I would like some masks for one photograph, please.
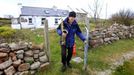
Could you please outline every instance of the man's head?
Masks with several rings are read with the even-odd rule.
[[[77,14],[73,11],[69,13],[69,23],[72,23],[75,19],[76,15]]]

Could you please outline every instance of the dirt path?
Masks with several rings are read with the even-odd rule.
[[[130,52],[125,53],[118,59],[120,60],[117,60],[111,64],[111,65],[110,69],[109,69],[102,71],[97,71],[96,70],[95,75],[111,75],[114,70],[121,65],[124,65],[122,64],[126,61],[132,60],[130,59],[134,58],[134,51],[130,51]]]

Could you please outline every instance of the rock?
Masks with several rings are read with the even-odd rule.
[[[18,60],[17,59],[16,55],[15,54],[14,56],[10,58],[14,61]]]
[[[20,44],[13,43],[9,44],[9,45],[12,51],[16,50],[20,50],[25,49],[23,50],[27,49],[27,45],[26,44],[18,43]]]
[[[111,40],[114,41],[118,41],[119,39],[119,37],[111,37]]]
[[[41,56],[45,55],[45,52],[41,52],[40,51],[39,56]]]
[[[32,46],[30,48],[33,50],[43,50],[44,46],[43,43],[39,45],[36,45],[32,44]]]
[[[24,55],[22,54],[17,54],[17,58],[19,59],[23,59]]]
[[[49,62],[45,62],[47,63],[41,64],[41,65],[39,69],[39,70],[43,70],[47,68],[48,67],[50,63]]]
[[[30,73],[31,75],[35,75],[36,72],[37,71],[34,70],[30,71]]]
[[[8,55],[7,57],[0,58],[0,64],[8,60],[9,59]]]
[[[39,61],[39,59],[35,59],[35,62]]]
[[[9,54],[0,52],[0,58],[7,57],[8,55]]]
[[[40,57],[39,56],[38,54],[34,54],[34,58],[36,59]]]
[[[30,69],[35,70],[33,69],[38,69],[39,68],[41,63],[39,62],[35,62],[31,65]]]
[[[39,54],[40,50],[33,50],[33,53],[38,54]]]
[[[33,57],[26,57],[24,58],[25,62],[30,63],[30,64],[34,62],[34,61]]]
[[[25,56],[30,56],[28,57],[33,56],[33,51],[30,50],[25,52]]]
[[[24,55],[22,54],[24,54],[24,50],[20,50],[16,52],[17,54],[17,58],[19,59],[23,59]]]
[[[112,33],[112,37],[116,37],[116,34]]]
[[[8,43],[2,43],[1,45],[0,43],[0,48],[8,48],[9,47]]]
[[[3,75],[4,72],[2,71],[0,71],[0,75]]]
[[[22,72],[18,75],[30,75],[30,72],[28,71],[23,71],[25,72]]]
[[[39,57],[39,60],[44,63],[45,62],[49,61],[48,60],[46,55]]]
[[[24,52],[24,50],[20,50],[15,53],[19,54],[23,54]]]
[[[20,72],[25,71],[26,71],[30,68],[30,64],[28,63],[24,63],[20,65],[19,64],[18,71],[22,71]]]
[[[107,42],[111,39],[109,38],[105,38],[104,41]]]
[[[100,39],[96,39],[96,44],[97,42],[98,46],[104,43],[103,39],[99,38]]]
[[[12,51],[13,50],[18,50],[18,45],[14,43],[13,43],[9,44],[9,45]]]
[[[16,61],[17,59],[16,54],[14,52],[10,52],[9,56],[10,56],[13,61]]]
[[[6,75],[13,75],[16,71],[14,67],[12,66],[11,66],[5,70],[4,71]]]
[[[12,64],[12,61],[10,57],[9,60],[6,61],[0,64],[0,70],[2,70],[8,67]]]
[[[23,41],[21,41],[17,44],[19,44],[19,48],[21,49],[28,50],[28,43]]]
[[[21,59],[14,61],[13,64],[14,67],[18,67],[21,63]]]
[[[17,72],[13,75],[20,75],[21,72]]]
[[[17,55],[13,52],[10,52],[9,55],[10,57],[14,57],[12,56]]]
[[[0,52],[2,52],[9,53],[10,51],[10,49],[8,48],[0,48]]]
[[[91,40],[90,39],[89,44],[91,47],[95,47],[97,42],[97,40]]]

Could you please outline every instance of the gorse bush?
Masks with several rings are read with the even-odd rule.
[[[44,41],[44,33],[43,29],[32,30],[28,29],[16,30],[18,29],[11,29],[13,28],[2,26],[4,27],[0,27],[0,43],[9,42],[9,43],[12,42],[17,42],[21,41],[32,42],[37,43],[37,44],[43,41]]]
[[[129,26],[130,25],[134,24],[133,19],[134,21],[134,12],[128,9],[129,10],[121,10],[118,12],[112,15],[110,19],[113,21],[111,22],[114,22],[125,25]]]
[[[12,29],[9,27],[0,27],[0,38],[8,38],[13,37],[13,34],[15,34],[16,30]]]

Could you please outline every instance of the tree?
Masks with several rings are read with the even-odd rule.
[[[96,26],[98,25],[98,21],[100,17],[100,14],[102,10],[103,4],[104,2],[101,3],[100,1],[102,0],[94,0],[93,3],[93,5],[89,5],[89,9],[91,10],[92,14],[92,18],[94,18],[94,22]]]

